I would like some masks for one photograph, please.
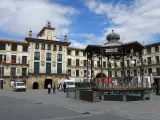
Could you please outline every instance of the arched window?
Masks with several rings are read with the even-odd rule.
[[[53,51],[57,51],[57,46],[55,44],[53,47]]]
[[[59,46],[59,51],[62,51],[62,46]]]
[[[42,50],[45,50],[45,44],[42,44]]]
[[[37,43],[36,42],[35,49],[39,49],[39,44]]]
[[[51,46],[52,45],[48,44],[48,50],[51,50]]]

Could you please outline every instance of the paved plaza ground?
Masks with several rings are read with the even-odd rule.
[[[77,100],[66,98],[66,97],[65,93],[61,94],[58,92],[55,94],[47,94],[47,90],[29,90],[26,92],[16,92],[4,90],[0,91],[0,120],[83,120],[137,120],[160,120],[160,96],[152,95],[151,100],[147,101],[125,102],[104,101],[102,102],[97,103],[93,103]],[[87,112],[91,114],[83,114]]]

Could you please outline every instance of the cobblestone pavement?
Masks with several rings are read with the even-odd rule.
[[[71,119],[78,120],[84,118],[82,119],[92,120],[96,119],[103,120],[113,120],[111,119],[118,120],[131,120],[129,119],[138,120],[160,120],[160,103],[159,105],[160,100],[160,96],[152,95],[151,100],[147,101],[126,102],[106,101],[94,103],[87,102],[73,99],[66,98],[66,94],[57,92],[56,94],[47,94],[47,90],[29,90],[26,92],[18,92],[6,91],[2,90],[4,91],[0,91],[0,120],[7,120],[10,118],[5,119],[1,117],[5,115],[7,115],[9,111],[10,112],[17,111],[15,114],[19,115],[18,111],[23,113],[19,116],[25,116],[26,111],[29,115],[36,117],[32,120],[37,120],[41,119],[46,120]],[[85,112],[88,112],[92,114],[87,115],[83,115],[81,114]],[[43,115],[44,111],[49,111],[48,113],[44,114]],[[31,118],[24,118],[27,120],[31,120]],[[37,111],[38,116],[35,112],[35,111]],[[54,115],[53,113],[54,110]]]

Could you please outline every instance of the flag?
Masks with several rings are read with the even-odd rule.
[[[16,61],[14,60],[10,60],[10,63],[16,63]]]
[[[2,59],[2,64],[5,64],[6,63],[3,57]]]

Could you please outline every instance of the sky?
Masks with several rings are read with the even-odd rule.
[[[95,44],[102,45],[107,42],[105,37],[113,30],[121,36],[120,41],[124,42],[138,41],[143,44],[148,44],[160,41],[160,0],[0,0],[0,38],[15,40],[23,40],[28,36],[28,32],[31,28],[34,38],[39,32],[46,24],[48,20],[51,21],[52,27],[56,27],[55,35],[62,40],[64,35],[68,35],[68,41],[72,43],[71,45],[72,47],[85,48],[89,44]]]

